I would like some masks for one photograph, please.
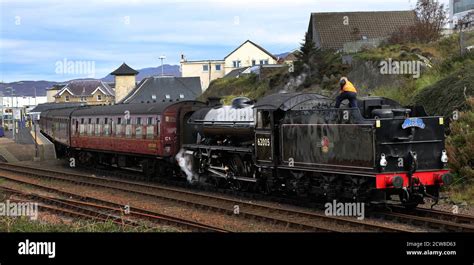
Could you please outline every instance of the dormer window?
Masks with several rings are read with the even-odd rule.
[[[152,94],[152,96],[151,96],[153,100],[156,100],[157,96],[156,98],[156,94]]]
[[[70,101],[70,98],[67,94],[65,97],[65,101],[68,102]]]
[[[170,99],[171,98],[169,94],[166,94],[165,97],[166,99]]]
[[[97,95],[97,101],[102,101],[102,95]]]
[[[179,97],[180,99],[184,99],[184,94],[180,94]]]

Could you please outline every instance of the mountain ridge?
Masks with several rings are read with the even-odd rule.
[[[14,95],[17,96],[35,96],[46,96],[46,90],[54,85],[59,84],[66,83],[74,80],[95,79],[93,78],[80,78],[76,79],[73,79],[61,82],[56,81],[38,80],[25,80],[6,83],[0,83],[0,95],[8,96],[11,94],[5,91],[7,87],[12,87],[15,91]],[[161,65],[156,67],[148,67],[137,70],[139,73],[136,80],[139,82],[143,79],[152,76],[156,76],[161,75]],[[181,76],[180,69],[180,65],[163,64],[163,75]],[[109,74],[96,80],[101,80],[105,82],[114,82],[114,76]]]

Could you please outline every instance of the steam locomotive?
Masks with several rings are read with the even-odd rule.
[[[357,108],[333,108],[334,101],[321,95],[312,93],[284,93],[266,96],[256,102],[244,97],[235,98],[230,106],[222,106],[217,98],[210,99],[207,104],[197,101],[169,102],[138,104],[125,104],[47,111],[41,118],[41,130],[55,142],[68,156],[77,157],[81,163],[98,162],[124,167],[138,166],[148,175],[162,174],[185,176],[190,183],[204,182],[237,190],[255,190],[266,194],[275,193],[313,199],[361,201],[375,203],[384,203],[396,196],[405,207],[414,207],[423,202],[423,197],[430,197],[437,201],[440,186],[451,184],[453,177],[446,168],[448,159],[444,144],[444,117],[430,117],[421,106],[405,107],[390,99],[378,97],[359,98]],[[182,169],[178,174],[177,165]]]

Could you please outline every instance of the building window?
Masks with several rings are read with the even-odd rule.
[[[153,119],[153,117],[148,117],[147,120],[147,125],[152,125]]]
[[[81,101],[84,102],[88,101],[87,100],[87,98],[85,97],[81,97]]]
[[[121,125],[122,119],[120,118],[118,118],[117,123],[119,125]]]
[[[70,98],[67,94],[65,97],[65,101],[68,102],[69,102]]]
[[[237,61],[233,61],[233,68],[239,68],[241,65],[241,61],[239,60],[235,60]]]
[[[98,118],[96,118],[96,124],[99,124],[100,123],[100,119]]]
[[[260,65],[267,64],[268,64],[268,60],[260,60]]]
[[[92,119],[90,117],[88,120],[88,124],[92,124]]]
[[[81,124],[84,124],[84,118],[81,118]]]
[[[208,64],[203,64],[205,65],[202,65],[204,73],[205,72],[209,71],[209,65]]]
[[[126,124],[129,125],[131,124],[131,120],[129,117],[126,121]]]
[[[221,65],[220,64],[216,64],[215,66],[215,70],[217,71],[221,71]]]
[[[137,117],[136,119],[136,123],[137,125],[141,125],[141,117]]]
[[[102,101],[102,95],[97,95],[97,101]]]
[[[252,66],[255,66],[256,64],[256,60],[252,60]]]

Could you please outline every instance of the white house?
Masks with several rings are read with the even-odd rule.
[[[211,81],[224,76],[233,70],[245,67],[258,65],[273,64],[277,64],[278,59],[273,55],[262,47],[251,41],[247,40],[231,52],[221,60],[206,60],[190,61],[186,60],[184,54],[181,59],[181,67],[182,77],[200,77],[202,87],[203,91],[207,89]]]

